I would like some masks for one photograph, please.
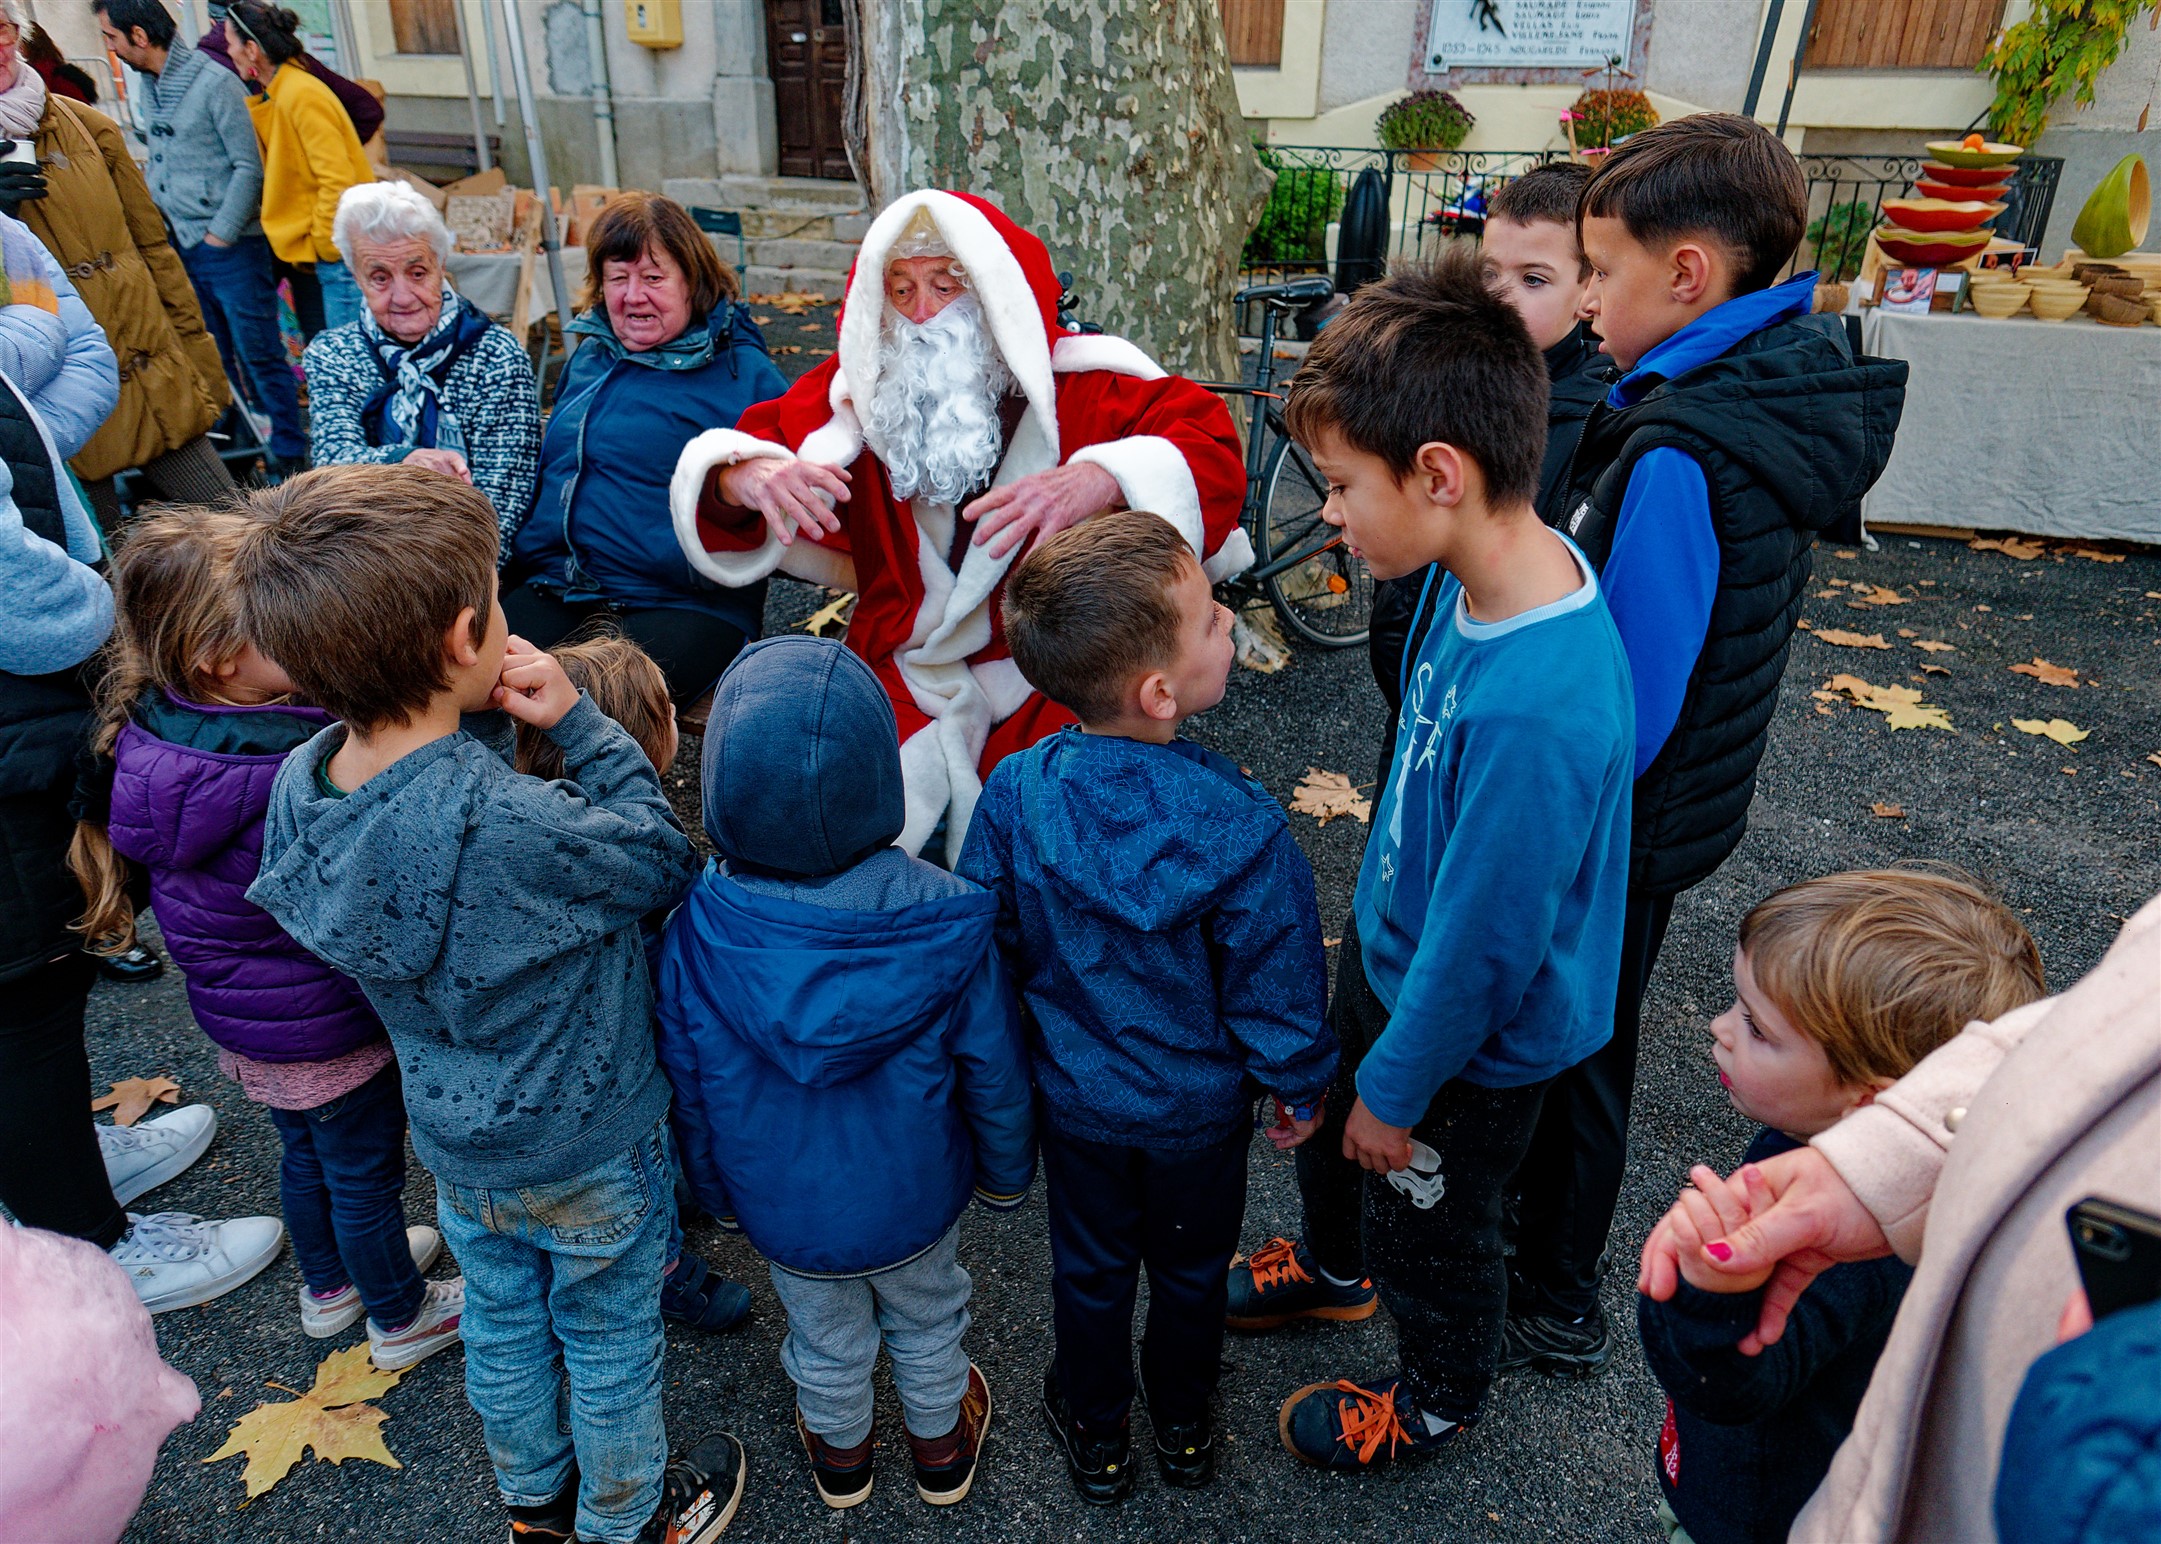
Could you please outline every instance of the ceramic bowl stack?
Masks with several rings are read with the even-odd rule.
[[[1914,197],[1883,200],[1881,211],[1884,221],[1875,234],[1879,249],[1894,263],[1916,266],[1956,265],[1985,251],[1991,238],[1990,224],[2006,208],[2001,198],[2009,189],[2013,163],[2023,153],[2023,147],[1991,144],[1972,134],[1962,141],[1930,142],[1927,147],[1933,159],[1922,167]]]
[[[2033,288],[2028,283],[1996,270],[1984,270],[1973,275],[1969,285],[1969,303],[1972,309],[1985,318],[2005,319],[2025,311]]]
[[[2042,271],[2033,273],[2026,280],[2030,289],[2029,304],[2035,316],[2044,321],[2062,321],[2083,309],[2090,292],[2090,286],[2056,273]]]

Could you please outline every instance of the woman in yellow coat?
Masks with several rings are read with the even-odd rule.
[[[242,79],[258,92],[248,104],[265,164],[261,223],[275,257],[294,271],[296,292],[310,274],[320,290],[324,328],[335,328],[360,319],[361,295],[333,239],[334,218],[343,193],[352,186],[377,180],[349,117],[330,88],[294,60],[304,51],[294,11],[255,0],[237,0],[227,8],[225,22],[231,58]]]
[[[141,173],[115,123],[94,109],[54,95],[32,106],[37,73],[19,57],[20,25],[9,12],[0,12],[0,87],[10,111],[35,112],[35,131],[23,135],[13,119],[0,112],[0,124],[32,142],[45,191],[24,195],[16,212],[66,270],[118,358],[120,385],[119,405],[70,463],[86,487],[94,512],[108,532],[121,520],[115,474],[138,469],[160,497],[179,502],[207,502],[233,493],[233,481],[206,436],[231,398],[215,343],[205,329],[198,300]]]

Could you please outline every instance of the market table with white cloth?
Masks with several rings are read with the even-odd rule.
[[[508,322],[512,315],[523,255],[516,251],[452,253],[446,263],[446,270],[457,292],[499,322]],[[553,309],[553,291],[545,252],[533,256],[533,287],[529,316],[539,318]],[[586,255],[584,247],[565,247],[561,252],[566,284],[571,291],[574,311],[578,306],[586,274]]]
[[[2161,543],[2161,327],[2118,328],[2080,317],[2054,323],[2025,318],[1993,320],[1967,314],[1901,315],[1878,306],[1863,315],[1863,348],[1871,355],[1910,361],[1911,374],[1894,453],[1863,505],[1864,521],[1998,529],[2053,536]]]

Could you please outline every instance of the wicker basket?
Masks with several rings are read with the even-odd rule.
[[[2140,302],[2118,295],[2096,293],[2089,298],[2087,308],[2097,321],[2113,326],[2134,327],[2143,325],[2149,317],[2148,308]]]

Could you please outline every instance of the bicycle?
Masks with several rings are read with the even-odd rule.
[[[1328,485],[1284,428],[1274,353],[1279,321],[1302,307],[1324,300],[1334,292],[1333,281],[1323,274],[1272,284],[1248,286],[1231,297],[1233,306],[1263,305],[1256,378],[1252,383],[1196,382],[1219,395],[1251,397],[1246,455],[1247,489],[1239,520],[1254,547],[1255,563],[1223,586],[1240,610],[1254,598],[1265,598],[1290,629],[1306,641],[1328,649],[1364,644],[1370,632],[1372,580],[1362,561],[1346,546],[1342,533],[1320,519]]]

